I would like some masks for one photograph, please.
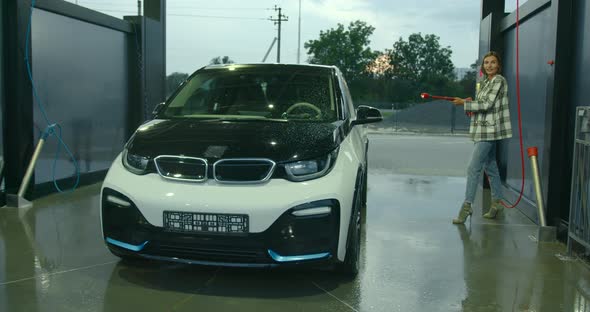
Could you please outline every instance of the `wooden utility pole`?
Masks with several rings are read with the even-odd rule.
[[[277,50],[277,63],[280,63],[280,59],[281,39],[281,22],[288,21],[288,17],[282,14],[282,10],[279,6],[278,8],[275,4],[274,10],[279,12],[278,13],[278,18],[269,17],[271,18],[269,20],[273,21],[276,26],[278,23]]]

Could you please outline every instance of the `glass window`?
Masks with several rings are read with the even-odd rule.
[[[284,121],[302,121],[331,122],[337,120],[337,114],[331,70],[313,70],[303,67],[290,67],[280,68],[269,66],[255,67],[257,66],[235,67],[230,66],[222,68],[202,70],[193,75],[181,90],[169,102],[163,113],[159,118],[197,118],[272,119]]]
[[[343,91],[344,98],[343,101],[345,106],[349,113],[350,118],[354,119],[355,117],[356,119],[356,114],[354,106],[352,101],[352,97],[346,81],[342,78],[341,81],[341,87]],[[340,74],[341,76],[343,78],[342,74]]]

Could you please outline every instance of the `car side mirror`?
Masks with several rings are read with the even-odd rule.
[[[152,112],[152,117],[154,117],[158,114],[160,113],[163,108],[165,104],[165,102],[160,102],[162,103],[158,103],[154,108]]]
[[[357,117],[356,120],[352,121],[352,126],[360,124],[365,124],[379,122],[383,120],[380,110],[369,106],[361,105],[356,109],[356,113]]]

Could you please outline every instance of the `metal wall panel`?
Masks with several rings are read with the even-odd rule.
[[[3,64],[4,57],[3,52],[3,40],[0,40],[0,191],[3,191],[5,189],[4,176],[4,150],[3,146],[4,142],[4,122],[3,120],[4,116],[3,112],[4,108],[4,103],[5,99],[4,92],[4,84],[3,75],[4,71]],[[0,2],[0,34],[3,34],[3,6]],[[0,199],[0,204],[4,204],[3,203]]]
[[[33,75],[39,97],[50,121],[59,123],[63,129],[63,140],[78,159],[81,174],[108,169],[113,160],[121,150],[124,143],[128,94],[128,58],[126,33],[55,14],[36,8],[33,13],[32,34],[32,52]],[[53,181],[52,171],[57,144],[56,138],[51,138],[45,146],[40,156],[35,172],[35,184]],[[74,170],[69,157],[62,148],[56,163],[55,180],[71,176]],[[35,99],[34,111],[35,143],[47,124]],[[72,185],[61,186],[66,189]]]
[[[573,10],[576,14],[575,36],[574,41],[574,64],[572,76],[571,93],[574,104],[570,108],[571,124],[573,124],[575,112],[575,107],[582,106],[586,106],[590,105],[590,99],[587,95],[587,89],[590,85],[590,77],[588,74],[590,70],[590,4],[586,1],[574,1],[577,8]]]
[[[537,146],[539,150],[539,167],[543,168],[545,141],[545,123],[547,111],[547,79],[551,73],[546,61],[551,58],[553,47],[546,42],[546,34],[554,32],[554,27],[550,9],[544,9],[531,18],[521,23],[519,31],[520,59],[519,65],[521,105],[523,130],[523,139],[526,147]],[[512,124],[513,128],[513,138],[503,145],[501,158],[506,165],[506,184],[515,190],[520,192],[521,180],[521,164],[518,131],[516,84],[516,32],[514,27],[504,32],[504,46],[506,59],[503,60],[503,73],[508,82]],[[533,181],[529,161],[525,151],[525,168],[526,172],[524,196],[530,199],[535,198]],[[546,177],[547,172],[540,173]]]
[[[478,60],[478,65],[483,61],[482,58],[491,48],[492,34],[492,14],[490,14],[481,20],[480,25],[479,45]]]

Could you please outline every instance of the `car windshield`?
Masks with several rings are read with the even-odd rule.
[[[316,68],[308,66],[287,66],[283,67],[271,66],[228,66],[221,68],[201,70],[191,77],[169,102],[158,117],[169,118],[188,118],[236,120],[293,121],[330,122],[337,120],[338,112],[336,106],[334,86],[331,69],[327,68]]]

